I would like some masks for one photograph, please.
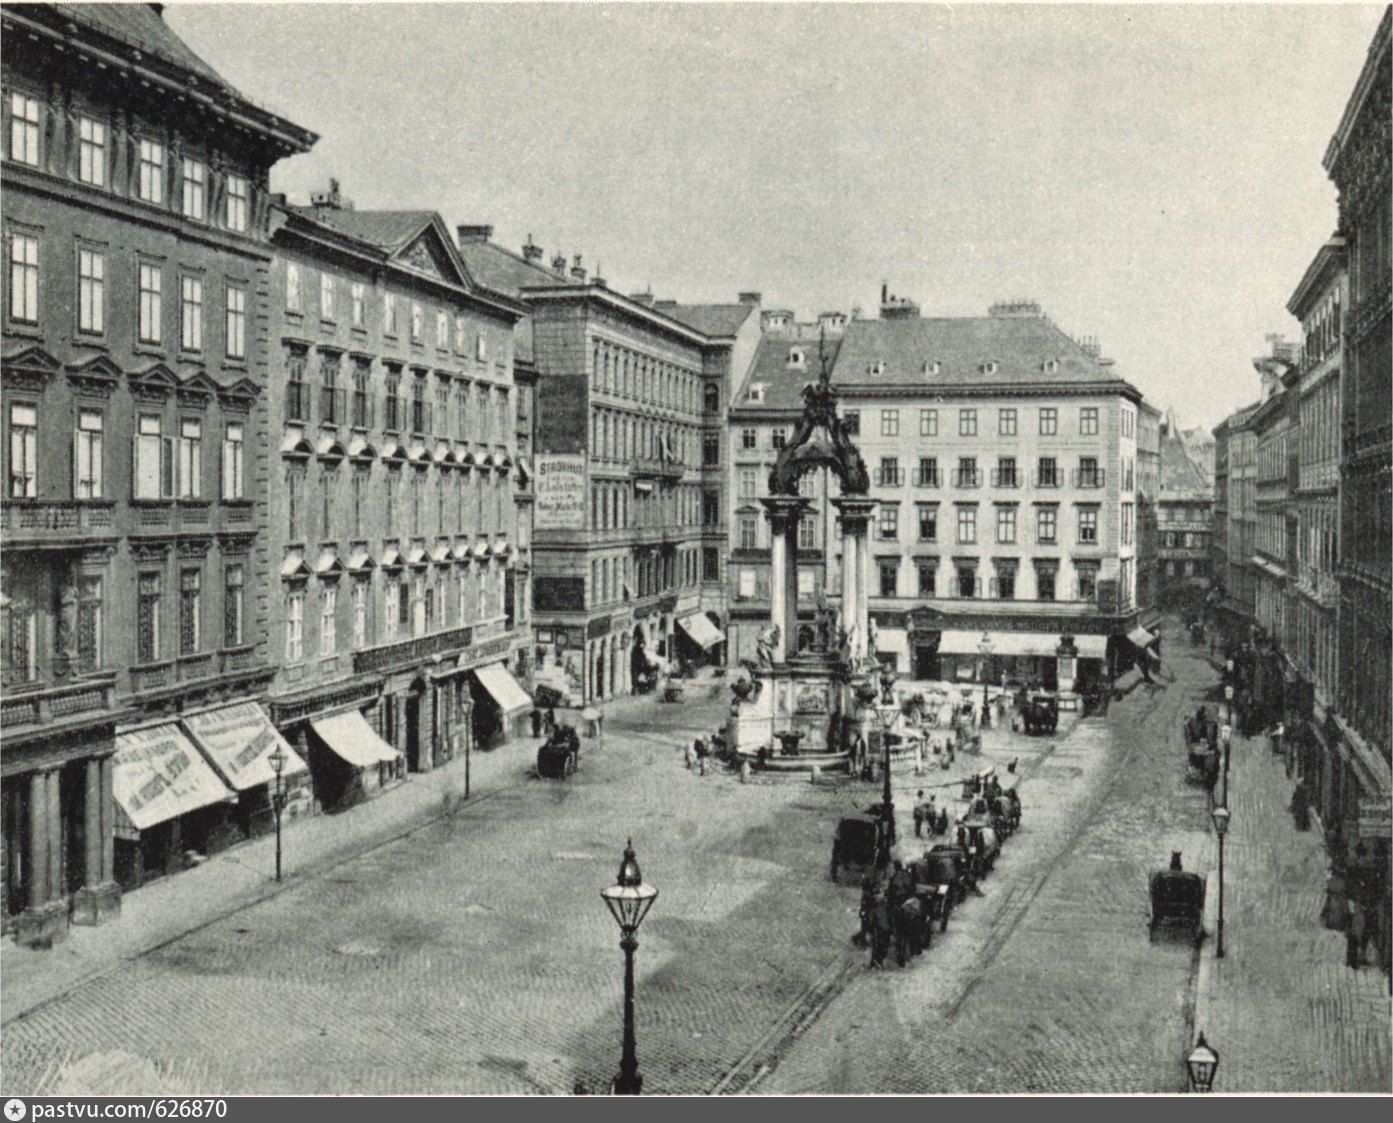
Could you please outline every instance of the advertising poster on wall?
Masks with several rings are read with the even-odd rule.
[[[536,495],[534,513],[534,525],[536,530],[559,529],[582,529],[584,525],[585,484],[584,457],[578,454],[543,454],[536,458]]]

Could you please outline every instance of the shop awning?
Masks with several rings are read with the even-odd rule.
[[[1107,637],[1100,635],[1075,635],[1074,640],[1079,658],[1103,659],[1106,657]]]
[[[708,650],[723,640],[723,635],[704,613],[696,613],[679,619],[678,624],[688,636],[704,650]]]
[[[532,700],[502,663],[495,663],[474,669],[473,673],[480,683],[495,701],[506,716],[532,706]]]
[[[121,812],[135,831],[142,831],[208,805],[237,798],[174,723],[168,723],[117,735],[114,758],[113,794]]]
[[[1057,655],[1061,637],[1058,633],[989,632],[990,647],[987,654],[993,656],[1031,656],[1052,657]],[[983,633],[979,631],[955,630],[943,630],[939,646],[940,653],[964,655],[982,655]]]
[[[353,710],[324,718],[311,720],[311,727],[332,751],[348,763],[357,767],[371,767],[381,763],[394,763],[400,754],[373,730],[360,711]]]
[[[1144,649],[1156,641],[1157,636],[1144,627],[1138,626],[1128,633],[1127,638],[1130,643],[1139,649]]]
[[[243,702],[203,713],[184,717],[181,722],[198,747],[232,788],[242,791],[264,784],[273,784],[276,776],[266,758],[278,746],[287,758],[283,775],[290,777],[308,771],[306,764],[290,747],[256,702]]]

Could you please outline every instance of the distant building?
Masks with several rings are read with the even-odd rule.
[[[168,29],[154,5],[20,5],[4,7],[4,236],[9,259],[3,326],[3,411],[8,484],[3,502],[3,746],[3,924],[23,944],[61,938],[69,923],[95,923],[119,909],[119,890],[179,866],[186,849],[211,850],[268,823],[266,740],[236,780],[215,770],[191,742],[184,716],[222,725],[235,757],[264,732],[266,718],[256,705],[274,671],[264,630],[267,404],[271,344],[263,311],[272,254],[267,243],[269,170],[280,158],[308,150],[316,136],[248,102]]]
[[[1171,412],[1159,425],[1159,487],[1156,494],[1158,592],[1168,605],[1178,607],[1195,602],[1210,583],[1210,541],[1213,501],[1212,481],[1194,461],[1189,452],[1190,446],[1175,426],[1174,416]]]
[[[1216,450],[1215,493],[1211,530],[1211,575],[1217,596],[1215,603],[1216,611],[1226,630],[1247,635],[1247,628],[1255,621],[1256,589],[1251,560],[1256,536],[1256,437],[1247,423],[1259,405],[1255,403],[1233,413],[1214,429]]]
[[[1149,402],[1144,401],[1138,406],[1137,435],[1137,599],[1143,609],[1159,607],[1157,592],[1159,584],[1159,558],[1158,505],[1160,485],[1160,411]]]

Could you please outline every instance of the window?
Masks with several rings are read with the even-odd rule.
[[[386,591],[387,592],[384,617],[385,635],[389,638],[396,636],[402,611],[402,586],[399,578],[392,577],[387,580]]]
[[[1096,599],[1097,589],[1098,566],[1094,563],[1076,563],[1076,567],[1078,582],[1078,600],[1091,601]]]
[[[138,574],[137,619],[137,657],[140,664],[150,663],[160,659],[161,606],[161,574],[153,572]]]
[[[103,614],[102,609],[102,579],[97,576],[79,576],[77,583],[77,600],[76,643],[78,669],[84,672],[95,671],[101,663]]]
[[[226,354],[229,359],[240,360],[246,357],[245,333],[246,315],[245,311],[246,293],[245,289],[239,286],[229,285],[226,292]]]
[[[365,327],[365,285],[361,282],[355,282],[350,286],[352,326],[360,329]]]
[[[24,403],[12,403],[9,412],[9,469],[10,481],[9,496],[19,498],[36,498],[37,409],[35,405]]]
[[[756,430],[752,428],[746,428],[741,430],[741,445],[742,449],[753,449],[757,447],[757,437]]]
[[[959,409],[959,436],[977,436],[977,413],[975,409]]]
[[[164,169],[164,148],[160,142],[141,138],[138,143],[138,176],[137,193],[141,200],[157,205],[163,203]]]
[[[444,310],[437,310],[436,317],[436,347],[442,350],[447,349],[450,341],[449,322],[447,314]]]
[[[294,664],[299,663],[303,657],[303,631],[304,591],[297,589],[287,595],[286,609],[285,658],[287,663]]]
[[[957,543],[962,544],[972,544],[976,542],[977,511],[975,507],[961,506],[957,508]]]
[[[384,335],[395,336],[398,330],[397,305],[395,294],[387,291],[384,295]]]
[[[1042,601],[1053,602],[1056,598],[1056,589],[1057,567],[1052,564],[1047,564],[1036,563],[1036,588],[1037,600]]]
[[[454,347],[456,351],[462,354],[466,351],[467,342],[466,319],[462,316],[455,316]]]
[[[370,373],[369,360],[360,359],[355,362],[353,374],[353,401],[351,423],[355,428],[367,428],[370,424]]]
[[[936,562],[932,559],[919,559],[916,564],[918,583],[918,596],[929,598],[936,596]]]
[[[301,294],[301,275],[299,265],[293,262],[288,262],[286,270],[286,303],[287,311],[298,314],[302,311]]]
[[[919,415],[919,436],[937,436],[938,432],[937,409],[921,409]]]
[[[918,487],[938,487],[940,483],[936,458],[928,457],[919,459],[914,484]]]
[[[782,427],[774,427],[771,433],[771,446],[776,450],[781,449],[785,446],[786,440],[786,430]]]
[[[1053,407],[1042,407],[1039,411],[1039,435],[1057,435],[1057,409]]]
[[[1081,508],[1078,512],[1078,542],[1082,544],[1096,544],[1098,540],[1097,525],[1098,512],[1096,508]]]
[[[898,595],[899,558],[879,558],[878,563],[879,585],[879,595],[883,597],[894,597]]]
[[[181,423],[178,453],[178,498],[196,499],[201,496],[201,422],[196,419],[184,419]]]
[[[859,410],[845,410],[842,416],[842,420],[845,431],[849,436],[859,436],[860,432],[860,415]]]
[[[1037,484],[1041,487],[1060,487],[1060,479],[1056,459],[1052,457],[1040,457],[1038,464]]]
[[[337,587],[333,584],[326,584],[322,590],[320,629],[320,656],[324,658],[332,657],[336,652]]]
[[[1057,509],[1052,507],[1042,507],[1037,509],[1037,542],[1041,544],[1054,544],[1057,539]]]
[[[227,199],[226,204],[226,226],[231,231],[244,233],[248,230],[250,190],[249,180],[245,177],[237,174],[229,174],[226,178]]]
[[[1098,465],[1096,457],[1081,457],[1079,462],[1078,483],[1079,487],[1097,488],[1103,486],[1103,480],[1104,474]]]
[[[106,142],[107,133],[105,124],[86,117],[79,117],[79,165],[78,172],[80,181],[91,185],[104,186],[106,182]]]
[[[980,475],[976,465],[976,457],[960,457],[956,474],[956,486],[971,488],[980,486]]]
[[[480,332],[476,337],[475,357],[477,362],[486,362],[488,357],[488,347],[486,337]]]
[[[1016,508],[1012,506],[1001,506],[996,509],[996,540],[998,544],[1014,544],[1016,540]]]
[[[410,338],[412,343],[418,343],[422,342],[423,324],[423,312],[420,305],[413,302],[410,315]]]
[[[181,280],[181,349],[193,352],[202,351],[202,308],[203,292],[202,279],[185,275]]]
[[[809,513],[800,520],[798,531],[798,549],[812,550],[817,548],[817,515]]]
[[[80,410],[75,437],[74,476],[74,497],[82,499],[101,498],[103,493],[103,437],[104,417],[100,411]]]
[[[222,499],[227,500],[236,500],[244,498],[244,425],[240,422],[228,422],[225,427],[222,455]]]
[[[738,469],[738,497],[742,499],[752,499],[758,496],[758,469],[750,466],[743,466]]]
[[[1014,457],[999,457],[995,482],[998,487],[1014,488],[1019,485],[1016,466],[1016,461]]]
[[[138,417],[135,456],[134,497],[138,499],[158,499],[171,497],[173,491],[174,463],[173,441],[163,436],[161,417],[157,414],[142,414]]]
[[[229,564],[224,570],[224,624],[223,647],[228,648],[241,646],[243,642],[245,572],[243,564]]]
[[[36,238],[21,234],[12,234],[10,241],[10,293],[9,312],[13,320],[29,323],[38,323],[38,242]]]
[[[880,540],[894,541],[898,539],[898,519],[899,509],[897,504],[882,504],[878,511],[878,531]]]
[[[742,512],[738,515],[739,543],[739,548],[743,550],[753,550],[757,548],[757,516],[751,512]]]
[[[334,318],[334,285],[332,276],[326,272],[320,275],[320,315],[322,320],[331,322]]]
[[[35,167],[39,164],[39,100],[20,93],[12,93],[11,100],[10,159]]]
[[[1133,545],[1134,507],[1133,503],[1122,503],[1121,508],[1121,545]]]
[[[935,541],[937,537],[937,507],[923,505],[918,507],[919,540],[925,542]]]
[[[182,212],[185,217],[200,221],[204,221],[206,214],[206,203],[207,171],[204,164],[196,160],[185,158],[182,163]]]
[[[902,485],[903,477],[899,467],[897,457],[882,457],[877,475],[877,482],[880,486],[889,487],[897,487]]]
[[[899,436],[899,409],[881,409],[880,430],[882,436]]]
[[[752,599],[756,592],[756,570],[746,568],[738,571],[737,598],[742,599]]]
[[[1080,407],[1080,435],[1098,435],[1099,411],[1097,407]]]
[[[999,408],[998,423],[999,435],[1008,436],[1015,436],[1017,432],[1017,410],[1013,408]]]
[[[357,580],[353,587],[353,642],[355,650],[361,650],[368,645],[368,623],[370,619],[368,601],[368,583],[364,580]],[[464,617],[463,608],[464,604],[463,593],[464,585],[462,573],[459,586],[461,594],[459,602],[460,613],[459,622],[463,623]]]
[[[976,594],[976,569],[974,565],[968,564],[959,564],[956,569],[957,581],[957,596],[964,598],[973,598]]]
[[[702,581],[719,581],[719,551],[713,547],[704,547],[702,551]]]
[[[84,248],[79,250],[79,313],[78,326],[81,331],[96,334],[102,333],[104,329],[104,257],[101,253]]]
[[[197,570],[191,569],[182,571],[180,577],[179,647],[181,655],[195,654],[199,649],[201,640],[201,573]]]
[[[139,306],[138,311],[138,321],[139,343],[158,344],[162,339],[162,268],[141,262],[138,269]]]
[[[996,590],[998,599],[1015,600],[1016,563],[1006,561],[999,561],[996,565]]]

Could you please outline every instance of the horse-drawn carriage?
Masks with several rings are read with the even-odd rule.
[[[839,819],[834,839],[830,868],[831,877],[835,882],[840,872],[849,868],[859,875],[874,867],[886,844],[887,822],[877,809],[862,816]]]
[[[1202,918],[1206,889],[1205,879],[1196,873],[1185,871],[1180,867],[1180,854],[1173,854],[1171,868],[1152,873],[1150,880],[1151,913],[1148,927],[1150,940],[1154,942],[1158,930],[1176,930],[1187,933],[1197,946],[1204,936]]]
[[[1217,780],[1220,768],[1220,754],[1218,748],[1218,724],[1206,715],[1202,706],[1199,711],[1185,722],[1184,732],[1187,749],[1187,779],[1195,783],[1202,783],[1212,789]]]
[[[565,779],[578,769],[580,744],[576,729],[567,725],[557,725],[538,751],[536,770],[539,777]]]
[[[927,851],[921,859],[910,867],[915,881],[915,893],[923,902],[927,923],[938,922],[940,932],[946,931],[950,914],[954,905],[966,897],[967,885],[953,854],[935,848]]]
[[[1025,732],[1029,735],[1053,734],[1057,730],[1059,710],[1058,699],[1052,695],[1044,694],[1034,694],[1023,697],[1019,704],[1019,709],[1021,724]]]
[[[984,877],[990,873],[1000,852],[1000,846],[997,834],[991,822],[985,819],[965,819],[961,825],[964,832],[969,852],[975,859],[978,869],[978,877]]]

